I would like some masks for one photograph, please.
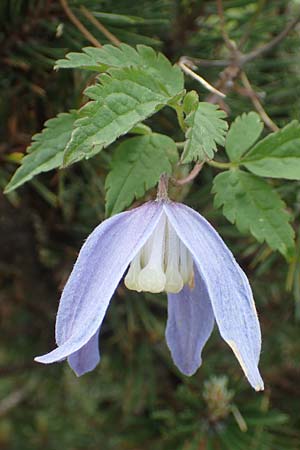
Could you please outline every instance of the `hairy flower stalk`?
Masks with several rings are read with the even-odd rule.
[[[260,328],[248,279],[219,235],[201,215],[184,205],[172,202],[167,198],[166,187],[162,182],[157,201],[148,202],[136,209],[116,215],[100,224],[91,234],[83,246],[62,295],[56,321],[56,336],[57,348],[45,355],[37,357],[36,361],[47,364],[67,359],[70,365],[78,376],[94,369],[100,360],[99,347],[99,336],[100,328],[114,291],[125,274],[124,282],[128,289],[155,293],[168,292],[168,318],[166,330],[166,340],[174,362],[183,374],[192,375],[201,364],[201,352],[210,335],[216,322],[221,335],[233,351],[251,385],[257,390],[263,389],[263,383],[258,368],[261,345]]]

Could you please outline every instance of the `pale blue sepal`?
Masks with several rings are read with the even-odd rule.
[[[100,327],[104,317],[111,298],[129,264],[153,232],[163,212],[162,204],[158,202],[149,202],[133,210],[116,215],[100,224],[91,234],[83,246],[70,276],[62,294],[56,322],[56,341],[59,347],[45,355],[35,358],[37,362],[49,364],[64,359],[84,347]]]
[[[78,377],[84,374],[93,370],[98,364],[100,360],[99,343],[99,329],[96,334],[90,338],[90,340],[79,350],[68,357],[68,362],[71,367]]]
[[[214,228],[199,214],[185,205],[169,202],[164,205],[165,212],[178,235],[193,256],[194,262],[197,266],[201,277],[205,282],[216,320],[221,335],[234,352],[251,385],[257,390],[262,390],[264,385],[258,369],[258,365],[261,347],[261,332],[250,286],[246,276],[235,260],[232,254]]]
[[[168,294],[168,318],[166,330],[166,340],[175,364],[182,373],[188,376],[192,376],[200,366],[202,361],[201,356],[202,349],[210,336],[214,326],[214,316],[205,284],[200,277],[197,269],[195,266],[195,286],[191,289],[186,285],[178,294]]]

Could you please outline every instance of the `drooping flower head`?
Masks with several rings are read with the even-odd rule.
[[[130,289],[155,293],[168,292],[168,318],[166,330],[166,340],[175,364],[184,375],[192,375],[201,364],[201,352],[213,329],[215,320],[223,338],[232,349],[251,385],[257,390],[263,390],[263,382],[258,370],[258,365],[261,346],[261,337],[259,324],[250,286],[246,276],[221,238],[211,225],[199,214],[185,205],[173,202],[164,197],[144,204],[133,210],[116,215],[100,224],[91,234],[83,246],[61,297],[56,323],[56,340],[58,347],[46,355],[37,357],[36,361],[48,364],[66,359],[78,376],[94,369],[100,360],[99,347],[99,331],[111,298],[126,270],[125,285]]]

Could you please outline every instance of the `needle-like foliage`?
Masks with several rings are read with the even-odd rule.
[[[299,397],[300,355],[299,325],[300,315],[299,148],[299,117],[300,101],[299,26],[295,25],[271,48],[252,57],[250,53],[269,44],[299,16],[299,3],[295,0],[237,0],[223,1],[224,12],[223,31],[216,1],[143,0],[138,2],[126,0],[1,0],[0,5],[1,70],[0,75],[0,184],[3,190],[10,180],[10,193],[0,198],[0,447],[6,450],[116,450],[298,450],[300,445]],[[191,378],[185,377],[173,366],[165,342],[166,301],[162,295],[129,293],[120,284],[101,332],[101,367],[77,380],[66,365],[43,367],[32,362],[34,356],[54,345],[52,331],[59,295],[72,268],[84,239],[105,216],[124,209],[136,198],[145,195],[148,200],[159,173],[151,162],[156,154],[163,169],[179,178],[187,177],[190,167],[176,164],[195,114],[191,103],[189,115],[178,107],[184,95],[181,72],[175,64],[184,56],[190,58],[192,69],[227,95],[224,100],[207,91],[193,78],[185,77],[185,89],[197,91],[201,102],[216,103],[226,112],[230,130],[222,150],[225,129],[220,111],[215,117],[221,127],[218,136],[211,136],[210,153],[203,153],[198,137],[188,160],[209,160],[215,157],[224,171],[206,164],[192,185],[170,186],[170,196],[177,201],[183,200],[210,220],[232,250],[251,281],[262,327],[263,343],[261,367],[266,387],[265,393],[256,394],[246,384],[234,359],[215,331],[203,353],[203,367]],[[103,102],[115,92],[120,84],[128,87],[133,75],[140,89],[135,101],[142,103],[150,77],[152,86],[146,109],[127,126],[111,121],[116,142],[104,149],[111,136],[96,135],[99,154],[61,171],[56,169],[63,164],[63,152],[73,132],[69,156],[76,140],[82,139],[90,157],[92,137],[84,132],[94,126],[84,114],[91,104],[83,93],[88,85],[93,102]],[[106,47],[85,50],[82,60],[82,49],[93,46],[86,34],[70,19],[69,10],[101,45],[115,45],[103,28],[124,44],[131,46],[132,62],[120,67],[103,57]],[[237,59],[241,53],[250,57],[241,67],[247,78],[235,73],[230,40],[238,46]],[[147,79],[133,63],[142,54],[138,45],[153,47],[142,63],[151,69]],[[117,81],[106,74],[95,83],[95,71],[79,69],[86,63],[88,69],[119,70]],[[133,165],[141,176],[126,181]],[[293,235],[292,226],[296,235],[296,245],[290,254],[288,250]],[[122,135],[126,130],[133,134],[124,141]],[[104,27],[95,26],[87,12]],[[66,70],[61,67],[72,64],[78,68]],[[211,194],[213,178],[217,195]],[[261,135],[261,124],[269,121]],[[281,130],[265,137],[278,126]],[[244,137],[243,146],[234,145]],[[236,188],[228,192],[229,182]],[[224,42],[224,30],[230,44]],[[60,70],[53,70],[56,60]],[[163,53],[171,63],[158,55]],[[149,161],[153,170],[146,170]]]

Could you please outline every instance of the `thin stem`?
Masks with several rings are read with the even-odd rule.
[[[118,38],[111,33],[99,20],[95,18],[92,14],[85,6],[81,5],[80,9],[82,13],[99,31],[101,31],[104,36],[112,43],[117,46],[120,46],[121,42]]]
[[[277,126],[268,115],[261,104],[255,92],[252,87],[248,78],[245,72],[241,72],[240,77],[243,84],[246,89],[251,100],[254,106],[264,122],[268,128],[272,130],[272,131],[276,131],[279,129]]]
[[[297,282],[297,272],[300,273],[300,229],[299,227],[298,233],[298,237],[296,237],[296,241],[295,243],[296,249],[295,253],[291,259],[289,263],[289,267],[286,282],[286,290],[290,292],[293,288]],[[300,277],[299,280],[300,282]]]
[[[233,167],[235,166],[231,163],[219,162],[214,160],[211,160],[207,161],[207,164],[213,167],[214,167],[222,169],[228,169]]]
[[[297,259],[295,256],[291,261],[289,265],[286,281],[286,283],[285,287],[288,292],[291,292],[293,288],[295,274],[297,263]]]
[[[231,62],[227,59],[222,59],[210,60],[186,56],[182,56],[180,59],[182,62],[192,68],[194,67],[192,66],[198,67],[196,66],[209,67],[226,67]]]
[[[73,13],[70,8],[67,2],[67,0],[60,0],[60,2],[66,14],[70,20],[84,36],[84,37],[96,47],[101,48],[102,46],[100,42],[94,37]]]
[[[159,181],[156,200],[168,200],[168,186],[169,178],[168,174],[164,173],[162,174],[161,175]]]
[[[184,116],[183,109],[181,105],[175,105],[176,115],[177,113],[177,119],[181,129],[183,132],[184,133],[186,132],[187,128],[187,127],[184,121]]]
[[[204,79],[204,78],[197,74],[183,63],[183,58],[181,58],[178,64],[181,69],[188,75],[195,79],[196,80],[209,91],[225,99],[226,95],[221,92],[215,88]]]
[[[230,409],[239,427],[242,432],[246,432],[248,429],[248,427],[241,413],[237,407],[236,405],[231,405]]]
[[[184,148],[184,147],[186,143],[185,141],[181,142],[176,142],[176,147],[179,148]]]
[[[171,182],[175,185],[180,186],[182,186],[194,180],[197,176],[201,170],[204,164],[204,162],[200,163],[196,163],[195,165],[191,171],[186,177],[181,179],[171,178]]]

